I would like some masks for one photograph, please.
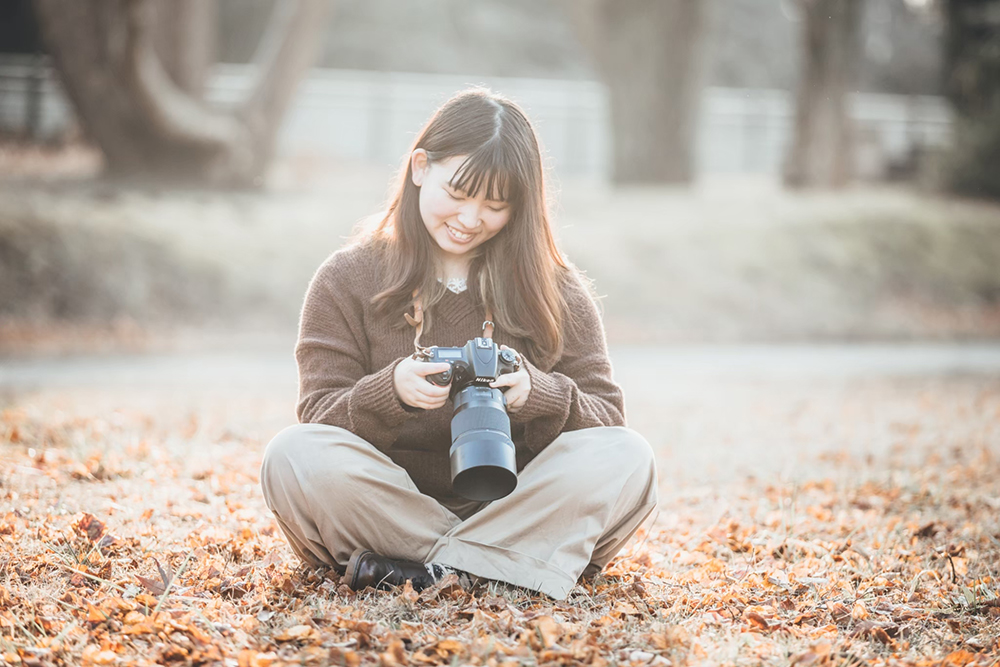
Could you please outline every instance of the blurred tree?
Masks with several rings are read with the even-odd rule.
[[[945,47],[946,72],[945,87],[956,114],[953,149],[947,166],[951,188],[957,192],[1000,199],[1000,0],[945,0],[944,7],[947,24]]]
[[[246,97],[232,108],[213,108],[204,101],[202,92],[207,70],[214,60],[215,2],[204,0],[35,0],[35,10],[46,45],[84,131],[103,151],[109,175],[163,181],[243,186],[262,184],[263,173],[272,156],[277,128],[299,81],[315,55],[330,0],[283,0],[274,3],[273,15],[255,54],[257,76]]]
[[[619,184],[642,183],[689,183],[694,177],[698,111],[704,80],[711,8],[709,0],[564,0],[563,6],[570,14],[581,40],[594,57],[601,75],[610,92],[613,151],[613,180]]]
[[[784,168],[784,182],[791,187],[837,187],[846,184],[851,174],[852,152],[852,129],[849,112],[849,94],[855,87],[860,51],[859,37],[862,0],[798,0],[797,5],[800,13],[802,57],[797,87],[795,116],[792,140]]]

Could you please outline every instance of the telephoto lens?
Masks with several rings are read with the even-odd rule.
[[[452,444],[450,450],[450,455],[453,489],[457,494],[470,500],[491,501],[507,496],[513,491],[517,483],[515,448],[510,431],[510,423],[503,394],[498,388],[472,385],[460,390],[454,398],[454,412],[451,424]]]

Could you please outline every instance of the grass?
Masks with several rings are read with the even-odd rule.
[[[1000,336],[1000,206],[920,193],[908,189],[870,185],[836,193],[789,193],[767,181],[710,180],[692,189],[655,188],[614,190],[570,181],[555,196],[553,221],[565,253],[593,278],[603,299],[611,342],[973,338]],[[222,326],[267,330],[294,329],[306,284],[325,257],[344,243],[358,221],[380,210],[391,175],[385,170],[342,167],[299,189],[289,182],[266,193],[170,192],[112,189],[102,184],[0,184],[0,247],[14,247],[10,283],[16,291],[0,298],[0,345],[29,348],[35,331],[50,332],[53,318],[143,323],[155,331],[224,315]],[[44,276],[38,273],[23,247],[44,242],[34,254],[52,258]],[[20,333],[16,320],[36,318],[43,324]],[[92,275],[96,255],[105,271]],[[52,285],[64,285],[68,296],[53,292]]]

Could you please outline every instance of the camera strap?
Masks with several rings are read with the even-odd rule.
[[[413,290],[413,307],[414,311],[412,316],[408,313],[404,313],[404,317],[408,324],[415,328],[414,345],[416,358],[417,357],[426,355],[425,348],[420,345],[420,338],[422,334],[424,319],[424,315],[421,298],[419,294],[419,290]],[[485,309],[486,320],[483,322],[482,333],[483,338],[491,339],[495,326],[492,320],[492,309],[487,305]]]

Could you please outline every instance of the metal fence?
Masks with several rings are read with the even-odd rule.
[[[523,104],[538,129],[550,167],[562,175],[604,179],[608,177],[610,144],[607,89],[594,81],[549,80],[321,69],[313,69],[305,80],[279,134],[279,151],[286,155],[304,155],[396,165],[431,112],[454,92],[470,85],[484,85]],[[700,174],[778,174],[791,132],[794,99],[785,90],[706,88],[696,150],[697,168]],[[868,176],[877,176],[889,162],[906,158],[914,149],[948,142],[952,117],[943,98],[862,93],[851,97],[851,111],[857,129],[859,169]],[[0,130],[25,133],[44,140],[65,132],[72,124],[72,114],[50,69],[24,61],[0,61]],[[219,65],[214,72],[206,97],[213,102],[222,104],[237,101],[252,83],[249,66]]]

